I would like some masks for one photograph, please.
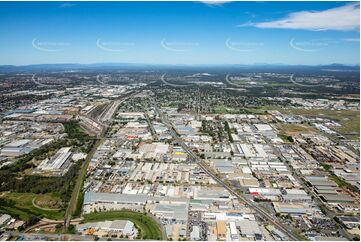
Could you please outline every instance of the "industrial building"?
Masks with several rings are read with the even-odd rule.
[[[81,224],[77,224],[76,226],[76,230],[81,233],[95,235],[104,233],[120,233],[121,236],[125,236],[132,237],[136,236],[137,232],[136,227],[135,229],[134,223],[128,220],[115,220],[111,221],[106,221],[89,223]]]
[[[40,163],[40,164],[37,168],[37,169],[45,172],[49,172],[55,175],[62,175],[66,172],[70,165],[71,156],[72,152],[70,151],[72,147],[64,147],[60,149],[59,149],[55,155],[50,159],[46,159]]]

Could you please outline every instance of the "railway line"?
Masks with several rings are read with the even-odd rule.
[[[225,188],[231,194],[236,197],[243,202],[248,206],[253,209],[259,215],[277,228],[288,236],[290,240],[299,240],[287,226],[280,223],[275,216],[271,215],[268,211],[265,211],[256,205],[252,201],[245,198],[231,187],[227,184],[221,179],[211,172],[201,159],[196,155],[193,152],[182,140],[179,136],[174,129],[172,124],[164,114],[155,103],[153,100],[153,104],[162,121],[168,128],[172,136],[179,144],[195,163],[197,163],[200,168],[213,179],[219,184]]]

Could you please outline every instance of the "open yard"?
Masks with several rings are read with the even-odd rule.
[[[288,114],[301,115],[307,117],[312,117],[327,118],[335,121],[342,125],[339,127],[334,128],[349,139],[359,139],[360,125],[360,115],[359,111],[345,110],[332,110],[318,109],[320,110],[314,109],[297,109],[278,109],[281,113]]]
[[[136,225],[139,230],[140,228],[141,239],[145,239],[160,240],[162,239],[162,233],[160,227],[156,221],[152,218],[142,213],[138,212],[131,211],[125,210],[119,211],[98,212],[94,213],[86,214],[85,213],[83,223],[90,222],[98,221],[113,220],[130,220]]]
[[[245,108],[233,108],[222,105],[221,105],[214,107],[214,112],[217,114],[265,114],[265,113],[268,109],[268,107],[263,107]]]
[[[30,215],[34,215],[39,217],[43,217],[51,219],[61,220],[64,216],[64,212],[61,206],[61,201],[58,195],[51,193],[44,194],[24,193],[12,193],[5,192],[0,195],[0,199],[2,199],[2,203],[0,205],[0,213],[7,213],[26,221]]]
[[[315,132],[315,129],[312,127],[306,124],[278,124],[278,126],[281,131],[281,133],[283,133],[286,135],[297,135],[301,133],[310,133]]]

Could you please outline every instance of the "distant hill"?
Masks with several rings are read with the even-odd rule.
[[[80,64],[66,63],[64,64],[39,64],[19,66],[11,65],[0,65],[0,73],[12,73],[17,72],[21,73],[42,72],[51,72],[74,71],[81,71],[120,70],[118,69],[127,70],[167,70],[165,69],[174,70],[202,70],[231,71],[247,70],[248,71],[265,71],[288,72],[297,72],[301,71],[306,72],[310,71],[341,72],[360,72],[360,65],[354,65],[333,64],[327,65],[298,65],[276,64],[264,64],[264,63],[248,65],[242,64],[214,65],[202,64],[204,65],[167,65],[145,64],[121,63],[106,63]]]

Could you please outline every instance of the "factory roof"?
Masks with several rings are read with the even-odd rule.
[[[262,234],[258,225],[256,221],[246,220],[238,220],[237,222],[236,220],[236,225],[240,227],[241,233],[242,235],[249,236],[253,236],[256,234]]]
[[[84,196],[84,204],[89,204],[97,202],[112,203],[116,203],[135,204],[145,204],[148,198],[148,195],[144,194],[127,194],[107,193],[87,192],[86,192]]]

